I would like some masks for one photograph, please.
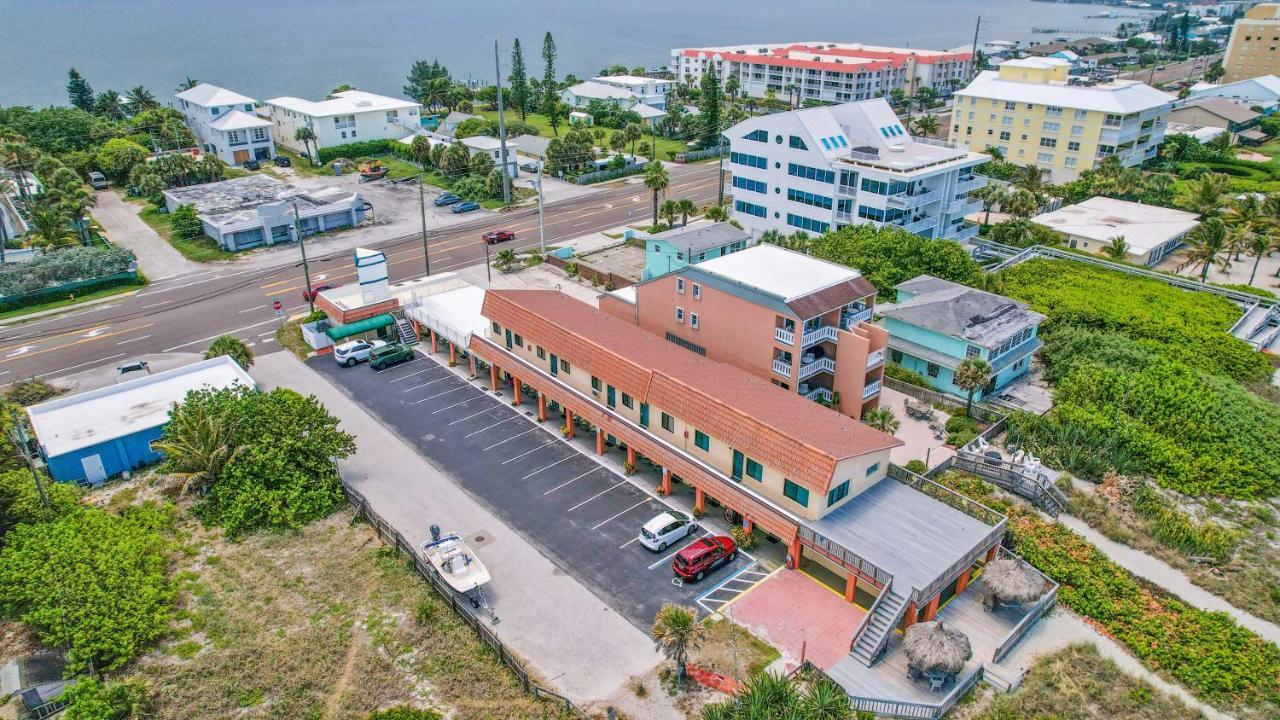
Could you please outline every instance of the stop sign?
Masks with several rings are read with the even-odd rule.
[[[280,310],[282,307],[282,302],[277,299],[278,300],[274,300],[272,306],[274,310]]]

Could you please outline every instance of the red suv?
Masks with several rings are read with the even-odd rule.
[[[317,297],[321,292],[332,289],[336,286],[332,284],[317,284],[309,291],[304,288],[302,295],[304,301],[309,302],[319,298]]]
[[[496,230],[484,234],[483,239],[488,244],[495,244],[516,239],[516,236],[514,232],[507,230]]]
[[[678,552],[672,561],[672,568],[676,575],[687,580],[697,581],[703,579],[706,573],[731,562],[736,558],[736,544],[730,536],[714,536],[701,538]]]

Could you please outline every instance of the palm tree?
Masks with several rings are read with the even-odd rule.
[[[159,103],[152,92],[144,86],[138,85],[129,90],[125,97],[125,102],[131,114],[135,115],[146,110],[155,109],[160,107]]]
[[[1027,164],[1020,168],[1012,184],[1027,191],[1034,198],[1037,209],[1042,204],[1051,186],[1044,179],[1044,171],[1038,166],[1034,164]]]
[[[1115,260],[1123,260],[1127,257],[1128,251],[1128,246],[1127,242],[1123,236],[1116,236],[1109,239],[1108,244],[1102,248],[1102,253]]]
[[[717,222],[723,222],[728,220],[728,213],[725,207],[721,205],[713,205],[708,208],[704,214],[704,217],[709,220]]]
[[[669,175],[661,163],[655,162],[647,165],[644,172],[644,185],[653,192],[653,224],[657,226],[659,219],[659,213],[658,209],[659,195],[669,187],[670,181]]]
[[[697,208],[691,199],[685,198],[676,201],[676,206],[682,218],[682,225],[687,225],[689,216],[696,212]]]
[[[112,120],[123,120],[125,115],[124,106],[124,101],[117,91],[113,90],[107,90],[96,94],[94,102],[94,113],[107,119]]]
[[[1269,256],[1271,252],[1279,247],[1274,237],[1265,233],[1258,232],[1251,235],[1246,248],[1255,258],[1248,284],[1252,285],[1256,276],[1256,272],[1261,259],[1264,255]]]
[[[215,414],[203,403],[196,403],[175,413],[166,428],[163,438],[155,443],[155,448],[164,454],[171,472],[182,480],[181,492],[185,494],[192,491],[202,492],[217,480],[224,467],[235,457],[239,449],[235,444],[236,426],[230,415]]]
[[[669,226],[674,226],[676,217],[681,213],[677,202],[673,200],[666,200],[661,206],[659,213]]]
[[[71,228],[65,208],[49,200],[37,199],[28,203],[28,222],[30,229],[26,245],[34,247],[49,248],[73,244],[77,241],[75,232]]]
[[[939,131],[939,123],[936,116],[931,114],[924,114],[915,119],[914,123],[914,129],[916,133],[927,137],[931,137]]]
[[[976,357],[967,357],[957,368],[954,373],[953,382],[959,388],[966,391],[967,397],[965,415],[970,417],[975,392],[987,384],[992,371],[990,364],[986,360]]]
[[[246,370],[253,364],[254,356],[252,351],[246,343],[233,335],[223,335],[214,339],[204,355],[205,359],[211,359],[220,356],[226,356],[230,358]]]
[[[302,142],[313,167],[316,165],[316,155],[319,152],[313,153],[310,149],[316,140],[316,136],[314,130],[309,126],[303,126],[295,129],[294,139],[299,142]]]
[[[505,269],[510,267],[516,262],[517,258],[516,253],[510,249],[504,249],[498,253],[495,262],[496,265]]]
[[[637,123],[629,123],[624,127],[622,132],[624,140],[630,143],[631,147],[631,155],[634,160],[635,156],[636,142],[642,137],[643,133],[641,126]]]
[[[971,192],[970,195],[982,203],[984,212],[984,225],[990,225],[990,213],[993,208],[997,206],[1002,206],[1007,196],[1006,192],[1002,187],[993,184],[989,184]]]
[[[651,631],[656,646],[666,658],[676,664],[678,678],[682,681],[685,677],[687,656],[688,652],[699,647],[705,635],[705,628],[699,623],[694,609],[666,602],[656,614]]]
[[[39,152],[27,144],[22,136],[10,135],[0,140],[0,165],[14,173],[19,193],[24,202],[30,199],[27,186],[26,171],[31,169],[39,158]]]
[[[1002,211],[1019,218],[1026,218],[1034,215],[1039,208],[1040,202],[1033,192],[1025,189],[1018,189],[1002,197],[1000,206]]]
[[[768,673],[759,673],[750,679],[740,693],[720,703],[703,706],[699,720],[755,720],[763,718],[775,718],[791,720],[851,720],[854,716],[847,693],[838,685],[826,678],[816,679],[789,678]]]
[[[1232,201],[1222,216],[1227,225],[1234,230],[1239,231],[1232,234],[1232,249],[1235,255],[1235,260],[1239,262],[1239,255],[1249,245],[1249,237],[1266,222],[1263,203],[1256,194],[1250,193]]]
[[[176,92],[180,92],[194,88],[200,81],[187,75],[184,80],[179,84],[175,90]]]
[[[1193,183],[1189,191],[1188,204],[1195,212],[1205,218],[1216,215],[1220,210],[1222,198],[1227,192],[1229,185],[1229,179],[1227,175],[1218,173],[1207,173]]]
[[[1207,275],[1210,264],[1217,264],[1224,269],[1229,266],[1229,262],[1220,257],[1226,247],[1227,231],[1225,223],[1218,217],[1210,217],[1186,235],[1186,240],[1190,247],[1182,264],[1178,266],[1177,270],[1196,265],[1201,265],[1200,277],[1202,282],[1207,282]]]
[[[863,419],[864,423],[873,428],[885,433],[892,434],[896,432],[900,426],[900,422],[889,408],[878,407],[867,411]]]
[[[787,239],[778,230],[768,230],[761,234],[760,243],[777,245],[785,247],[788,243]]]

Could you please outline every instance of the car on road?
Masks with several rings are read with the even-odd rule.
[[[700,581],[710,572],[733,561],[736,557],[736,543],[730,536],[712,536],[701,538],[678,552],[673,559],[672,568],[676,575],[685,580]]]
[[[516,236],[514,232],[503,229],[488,232],[483,235],[484,241],[488,244],[495,244],[508,241],[515,240]]]
[[[379,370],[414,358],[414,350],[409,346],[396,343],[391,343],[371,350],[369,354],[369,364],[372,369]]]
[[[463,201],[465,202],[460,202],[451,208],[451,212],[457,214],[469,212],[479,209],[480,206],[476,203],[472,201]]]
[[[662,552],[670,545],[686,537],[697,527],[690,516],[677,511],[667,511],[659,514],[644,524],[639,533],[638,540],[641,545],[655,552]]]
[[[445,192],[436,197],[433,201],[433,205],[440,207],[461,202],[461,198],[451,193]]]
[[[519,166],[520,170],[531,173],[537,173],[539,170],[540,164],[536,162],[528,162]]]
[[[310,302],[316,299],[321,292],[337,287],[331,283],[315,284],[309,291],[304,289],[302,295],[305,302]]]
[[[345,367],[350,367],[360,362],[367,361],[373,351],[387,345],[386,341],[378,340],[352,340],[336,346],[334,352],[335,362]]]
[[[134,360],[118,366],[115,382],[119,383],[127,381],[150,374],[149,366],[147,362],[142,360]]]
[[[291,161],[289,157],[281,155],[278,155],[273,158],[273,163],[278,167],[291,167]]]
[[[256,171],[260,169],[260,164],[258,160],[254,159],[250,159],[245,161],[240,164],[244,169],[252,171]]]
[[[105,189],[109,186],[106,178],[102,173],[95,171],[88,172],[89,183],[91,187],[97,190]]]

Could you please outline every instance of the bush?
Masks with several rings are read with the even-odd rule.
[[[153,509],[131,509],[125,515],[115,516],[95,507],[82,507],[51,522],[19,525],[6,536],[6,546],[0,553],[0,613],[17,618],[34,629],[44,645],[66,647],[68,672],[75,673],[91,667],[102,672],[123,666],[168,630],[175,593],[168,580],[169,544],[157,530],[165,524],[164,516]]]
[[[945,425],[945,430],[950,433],[963,432],[967,432],[972,433],[976,436],[981,430],[981,426],[978,421],[965,416],[958,415],[949,417]]]
[[[896,296],[893,286],[922,274],[926,274],[966,285],[978,285],[983,277],[981,268],[960,245],[950,240],[924,238],[896,227],[886,226],[877,228],[871,225],[851,225],[811,241],[811,255],[857,269],[875,286],[881,297],[891,299]]]
[[[114,246],[83,246],[54,250],[24,263],[6,264],[0,268],[0,296],[36,291],[49,287],[93,279],[125,272],[135,260],[133,252]]]
[[[4,392],[4,397],[8,402],[23,406],[33,405],[55,397],[64,391],[34,377],[26,380],[16,382]]]
[[[395,140],[384,139],[361,141],[340,145],[318,148],[317,157],[321,164],[326,164],[341,158],[349,158],[373,156],[385,154],[390,154],[407,158],[411,147]]]
[[[905,469],[916,474],[924,474],[928,469],[924,461],[919,459],[914,459],[905,464]]]
[[[183,204],[176,208],[170,215],[170,221],[171,231],[174,237],[185,240],[193,240],[204,235],[203,225],[194,206],[190,204]]]
[[[1240,540],[1240,534],[1216,523],[1200,523],[1175,508],[1171,502],[1162,497],[1150,486],[1144,485],[1130,501],[1134,511],[1149,522],[1149,530],[1154,538],[1168,547],[1176,549],[1191,557],[1210,557],[1220,562],[1228,560]]]
[[[749,550],[754,549],[757,543],[754,533],[748,531],[740,525],[734,525],[731,529],[731,535],[736,545],[743,550]]]
[[[40,478],[50,505],[46,507],[42,502],[29,469],[22,468],[0,472],[0,540],[20,524],[36,524],[50,522],[79,508],[79,490],[73,485],[51,481],[46,475]]]
[[[884,376],[903,382],[920,387],[933,389],[928,380],[923,375],[892,362],[885,365]]]
[[[254,359],[254,354],[245,342],[231,335],[222,335],[213,340],[203,358],[208,359],[220,356],[228,356],[245,370],[252,366]]]
[[[142,717],[149,717],[151,709],[150,692],[146,685],[138,681],[117,681],[104,683],[93,677],[81,677],[61,698],[69,703],[66,711],[65,720],[131,720]]]

